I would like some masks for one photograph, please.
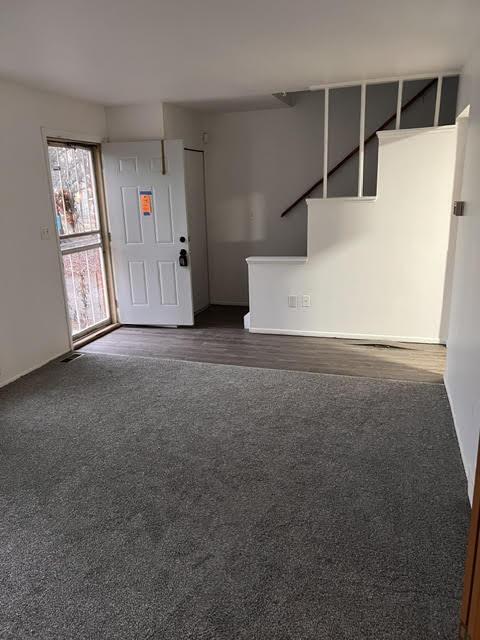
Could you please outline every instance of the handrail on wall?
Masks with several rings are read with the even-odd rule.
[[[377,129],[364,140],[361,131],[361,137],[360,144],[356,147],[338,163],[308,189],[283,211],[281,217],[285,216],[297,205],[303,200],[313,191],[322,184],[356,154],[368,143],[375,139],[377,132],[382,130],[397,119],[397,129],[399,125],[399,115],[420,98],[437,82],[437,96],[435,114],[435,126],[438,125],[438,116],[440,100],[438,88],[441,87],[441,78],[434,78],[429,83],[402,106],[399,107],[395,113],[391,116]],[[362,85],[362,114],[361,121],[364,127],[365,105],[365,85]],[[328,89],[326,89],[326,112],[328,120]],[[399,86],[399,97],[401,106],[401,91],[403,87]],[[359,195],[362,195],[361,186],[359,183]],[[324,189],[324,197],[326,197],[326,189]],[[324,159],[325,165],[326,163],[325,153]]]

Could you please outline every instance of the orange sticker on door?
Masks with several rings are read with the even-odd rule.
[[[153,195],[152,190],[140,190],[140,203],[141,213],[145,216],[151,216],[153,211]]]

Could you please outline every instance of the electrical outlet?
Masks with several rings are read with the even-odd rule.
[[[40,230],[40,235],[42,240],[46,240],[50,239],[50,230],[48,226],[44,227],[41,227]]]
[[[311,305],[311,300],[310,295],[303,295],[302,298],[302,306],[305,307],[310,307]]]
[[[293,295],[289,295],[288,298],[288,307],[291,308],[297,308],[297,296]]]

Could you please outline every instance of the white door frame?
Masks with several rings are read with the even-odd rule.
[[[211,302],[210,287],[210,271],[209,248],[208,216],[207,209],[207,200],[206,177],[206,155],[204,149],[198,149],[184,146],[184,151],[188,151],[202,154],[203,174],[204,198],[205,223],[206,243],[206,251],[207,273],[208,295],[209,304],[204,309],[200,309],[193,315],[197,315],[210,306]]]

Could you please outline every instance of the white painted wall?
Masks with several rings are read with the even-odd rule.
[[[121,141],[157,140],[164,138],[164,124],[163,103],[154,103],[156,104],[115,106],[105,108],[108,140],[112,142]]]
[[[379,133],[379,193],[377,199],[311,199],[308,204],[308,262],[293,264],[279,260],[249,260],[250,314],[250,331],[263,332],[436,342],[443,341],[444,292],[451,216],[450,212],[455,161],[456,127]],[[311,307],[291,310],[287,304],[289,295],[310,295]]]
[[[322,150],[323,106],[320,93],[306,93],[296,107],[210,115],[205,122],[209,137],[207,148],[207,198],[211,302],[221,304],[248,304],[248,285],[245,258],[253,254],[281,254],[290,255],[304,252],[306,245],[306,210],[300,210],[281,220],[280,213],[296,197],[322,175]]]
[[[41,127],[72,132],[81,135],[103,137],[105,133],[105,113],[102,107],[48,93],[32,90],[10,82],[0,81],[0,275],[0,385],[40,365],[69,350],[69,333],[66,316],[48,179],[48,172],[44,152]],[[50,240],[41,240],[40,228],[49,226]]]
[[[163,107],[164,127],[165,139],[180,139],[184,141],[184,146],[194,149],[202,150],[204,147],[202,137],[204,116],[202,112],[197,110],[187,108],[169,103],[164,103]]]
[[[461,196],[466,202],[465,217],[458,219],[455,262],[447,356],[447,365],[445,381],[450,400],[459,442],[469,486],[469,494],[472,499],[480,423],[480,221],[480,50],[478,47],[462,74],[459,97],[459,112],[470,104],[470,112]]]

